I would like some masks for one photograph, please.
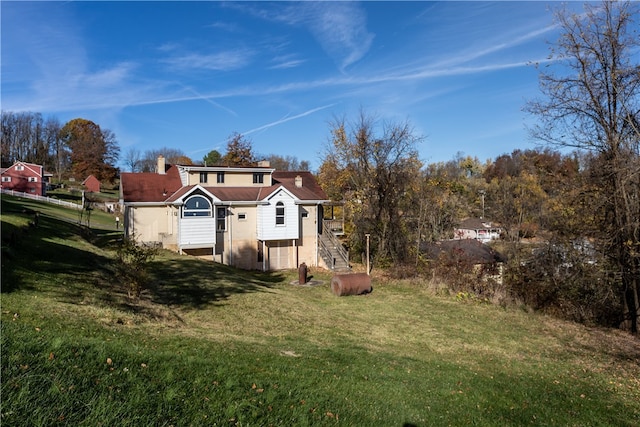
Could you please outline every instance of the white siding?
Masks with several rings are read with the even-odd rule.
[[[191,247],[213,246],[216,242],[216,223],[215,218],[205,217],[189,217],[180,219],[180,237],[179,242],[180,246]]]
[[[277,240],[298,239],[300,234],[299,228],[300,224],[299,220],[300,210],[291,196],[286,191],[279,191],[270,199],[268,205],[261,205],[258,207],[257,230],[257,238],[264,241]],[[285,210],[285,225],[276,225],[276,203],[283,202]]]

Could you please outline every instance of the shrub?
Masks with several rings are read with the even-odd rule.
[[[576,322],[613,327],[618,327],[621,320],[619,315],[622,311],[618,281],[608,272],[606,260],[594,251],[570,241],[554,241],[535,251],[527,259],[508,265],[505,282],[512,298],[522,301],[525,305],[535,310]]]
[[[149,278],[148,265],[157,254],[158,250],[157,248],[137,243],[134,236],[129,237],[125,237],[117,249],[117,256],[115,269],[117,277],[126,288],[129,298],[139,299],[141,293],[148,284]]]

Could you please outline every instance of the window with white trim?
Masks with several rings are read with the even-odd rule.
[[[202,183],[207,183],[208,179],[208,174],[205,172],[200,172],[199,178],[199,182]]]
[[[225,181],[225,173],[223,172],[217,172],[217,183],[219,184],[223,184]]]
[[[195,195],[186,200],[183,209],[183,217],[212,217],[212,209],[210,201],[204,197],[200,195]]]
[[[37,177],[28,177],[28,182],[36,182],[38,181]]]
[[[17,165],[16,167],[16,171],[22,171],[24,170],[24,166],[22,165]]]
[[[9,176],[3,176],[2,178],[2,182],[11,182],[11,177]]]
[[[264,182],[264,173],[257,172],[253,174],[253,183],[256,184],[263,184]]]
[[[276,203],[275,222],[275,224],[280,226],[285,225],[285,210],[284,203],[280,201]]]
[[[227,208],[225,207],[218,207],[217,210],[217,226],[216,224],[217,231],[225,231],[226,229],[226,220]]]

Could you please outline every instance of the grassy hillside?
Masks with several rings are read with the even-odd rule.
[[[640,341],[619,331],[595,329],[445,295],[435,296],[425,283],[374,280],[374,293],[358,297],[334,297],[329,290],[330,274],[311,271],[321,285],[309,287],[294,286],[295,272],[262,273],[246,272],[164,251],[153,261],[153,284],[136,304],[127,299],[125,289],[113,279],[114,246],[120,236],[108,219],[91,221],[101,227],[88,232],[77,226],[74,216],[63,209],[2,197],[2,386],[1,425],[136,425],[360,425],[364,426],[441,425],[483,425],[640,426]],[[35,209],[40,212],[38,227],[28,227]]]

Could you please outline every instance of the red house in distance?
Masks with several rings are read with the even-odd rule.
[[[101,190],[101,184],[99,180],[93,175],[89,175],[82,183],[82,184],[86,189],[87,191],[92,192],[100,192]]]
[[[0,171],[1,179],[1,186],[3,190],[11,190],[39,196],[44,196],[46,193],[46,187],[52,174],[44,171],[44,167],[36,164],[18,161],[8,168],[4,168]]]

